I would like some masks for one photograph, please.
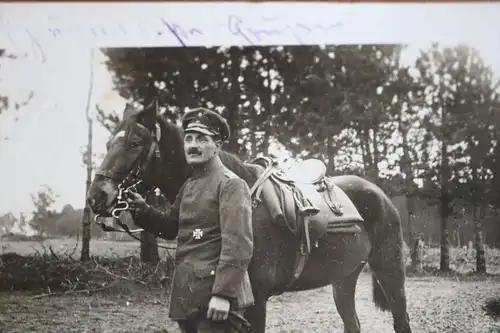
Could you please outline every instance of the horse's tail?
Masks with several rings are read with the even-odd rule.
[[[357,176],[337,176],[335,181],[351,199],[364,219],[364,225],[370,239],[371,250],[367,260],[372,274],[372,296],[375,306],[384,311],[392,310],[393,314],[406,314],[405,272],[402,225],[400,216],[398,211],[390,199],[381,188],[369,181]]]
[[[372,273],[372,295],[373,301],[376,307],[384,311],[388,311],[391,310],[386,296],[384,291],[380,285],[377,278],[373,272]]]
[[[365,224],[371,240],[372,246],[368,261],[372,275],[372,296],[375,306],[383,311],[394,310],[394,307],[401,306],[406,312],[405,279],[405,272],[402,227],[399,213],[387,195],[378,187],[373,184],[367,184],[367,188],[365,194],[371,196],[365,200],[365,204],[368,203],[367,211],[371,214],[365,214]]]

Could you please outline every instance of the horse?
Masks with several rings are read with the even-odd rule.
[[[296,276],[297,263],[301,256],[299,249],[301,244],[297,236],[281,224],[274,222],[263,204],[253,208],[254,253],[248,269],[255,300],[254,305],[245,311],[244,316],[250,324],[252,333],[266,332],[266,306],[269,299],[284,292],[294,292],[332,286],[334,302],[343,323],[345,333],[361,333],[361,327],[355,307],[355,291],[358,278],[368,262],[372,276],[372,299],[378,309],[392,312],[393,326],[395,333],[411,333],[405,290],[405,269],[403,257],[403,238],[401,220],[398,211],[386,194],[375,184],[358,176],[344,175],[330,178],[351,199],[364,221],[360,232],[355,234],[327,233],[320,238],[312,248],[300,274]],[[107,144],[108,151],[97,172],[87,193],[88,203],[94,213],[108,216],[125,189],[140,183],[143,188],[154,186],[160,189],[170,202],[174,201],[182,185],[191,176],[191,170],[185,159],[182,129],[152,107],[146,107],[129,118],[117,133],[111,137]],[[250,187],[257,181],[256,169],[233,154],[222,149],[220,156],[223,164],[247,182]]]

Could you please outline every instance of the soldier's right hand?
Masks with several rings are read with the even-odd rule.
[[[139,194],[131,191],[127,193],[126,200],[129,205],[129,209],[134,212],[139,212],[143,211],[146,207],[146,203],[145,199]]]

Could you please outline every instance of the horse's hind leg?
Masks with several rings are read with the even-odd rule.
[[[360,273],[366,264],[362,263],[356,270],[347,277],[333,283],[332,282],[333,291],[333,295],[337,310],[342,319],[344,326],[344,333],[360,333],[361,329],[355,306],[355,294],[357,281]]]

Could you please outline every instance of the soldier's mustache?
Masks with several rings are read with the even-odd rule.
[[[202,155],[203,152],[200,149],[196,148],[191,148],[189,149],[188,150],[188,155]]]

